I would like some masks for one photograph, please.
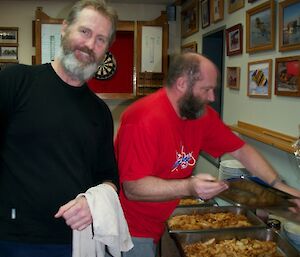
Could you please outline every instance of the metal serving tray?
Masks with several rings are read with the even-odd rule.
[[[263,228],[248,228],[250,229],[228,230],[205,231],[201,233],[179,233],[172,236],[175,241],[178,248],[180,252],[182,257],[187,257],[183,250],[183,245],[190,244],[198,242],[205,242],[213,238],[217,241],[231,239],[235,238],[240,239],[248,237],[252,239],[262,240],[267,241],[272,241],[276,243],[278,247],[278,251],[282,253],[285,257],[299,257],[300,255],[296,248],[293,247],[283,236],[271,229]]]
[[[195,199],[197,200],[197,204],[188,204],[190,205],[184,204],[178,204],[177,208],[192,207],[196,207],[213,206],[218,206],[217,202],[213,199],[206,200],[202,200],[198,198],[188,197],[182,199]]]
[[[166,224],[167,224],[167,229],[169,233],[195,232],[222,230],[233,229],[234,228],[229,228],[216,229],[210,228],[211,229],[192,230],[175,230],[170,228],[168,224],[169,219],[171,219],[173,216],[187,214],[187,215],[191,214],[200,213],[198,214],[210,213],[231,212],[235,214],[243,214],[247,217],[249,222],[252,224],[251,228],[254,227],[266,227],[266,224],[251,211],[247,208],[236,206],[210,206],[208,207],[196,207],[180,208],[176,208],[173,212],[169,218]],[[239,228],[235,228],[234,229],[241,229]],[[247,227],[245,229],[249,228],[251,227]]]
[[[228,179],[226,180],[230,187],[217,196],[226,201],[235,205],[240,206],[246,207],[254,209],[261,208],[285,208],[295,205],[288,200],[295,198],[295,197],[284,192],[276,189],[270,186],[258,178],[256,177],[242,177]]]

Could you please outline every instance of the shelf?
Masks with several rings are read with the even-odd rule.
[[[294,153],[295,149],[291,146],[297,139],[297,138],[264,128],[254,125],[240,121],[238,121],[238,123],[234,125],[230,125],[231,130],[256,140],[272,146],[279,149],[289,153]]]
[[[97,96],[102,99],[109,99],[107,100],[112,99],[110,100],[117,99],[125,99],[123,100],[130,99],[134,99],[137,97],[133,94],[129,93],[96,93]]]

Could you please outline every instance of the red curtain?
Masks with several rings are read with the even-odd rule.
[[[134,31],[118,31],[116,35],[116,39],[109,51],[112,53],[116,61],[116,66],[117,66],[115,74],[107,80],[99,80],[94,78],[88,81],[89,88],[96,93],[133,93],[133,76],[134,54]]]

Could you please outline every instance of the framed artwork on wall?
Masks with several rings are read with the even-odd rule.
[[[210,7],[209,0],[201,0],[201,18],[202,28],[206,28],[207,27],[210,25],[210,9],[209,9]]]
[[[275,95],[284,96],[295,96],[299,97],[300,95],[300,56],[293,56],[291,57],[276,58],[275,61]]]
[[[243,8],[244,6],[244,0],[231,0],[229,1],[228,2],[228,13],[231,13],[238,10],[239,9]]]
[[[270,0],[251,9],[246,12],[246,50],[249,54],[257,51],[268,50],[274,49],[275,43],[275,19],[274,0]]]
[[[193,41],[193,42],[188,43],[181,46],[181,51],[184,52],[195,52],[196,54],[197,50],[197,42]]]
[[[226,42],[227,56],[242,54],[243,48],[243,37],[242,24],[238,24],[236,25],[231,27],[227,29],[226,30]]]
[[[211,0],[210,2],[211,18],[212,22],[214,22],[215,23],[224,19],[224,0]]]
[[[248,63],[248,80],[247,95],[250,97],[267,98],[271,98],[272,73],[272,61],[273,60],[269,59],[267,60],[257,61]]]
[[[198,32],[199,28],[199,7],[198,0],[193,0],[189,3],[188,3],[182,7],[181,16],[181,36],[184,38]]]
[[[296,50],[300,49],[300,0],[288,0],[279,3],[279,51],[283,51]]]
[[[18,28],[16,27],[0,27],[0,44],[17,44],[18,42]]]
[[[227,87],[231,89],[236,89],[237,91],[240,87],[240,67],[227,67]]]
[[[16,62],[18,58],[18,47],[12,46],[0,46],[0,62]]]

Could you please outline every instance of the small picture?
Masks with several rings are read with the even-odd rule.
[[[205,28],[209,26],[210,24],[210,13],[209,8],[210,8],[209,4],[209,0],[201,0],[201,16],[202,28]]]
[[[192,0],[192,1],[188,6],[184,6],[181,12],[181,34],[183,38],[189,36],[193,34],[199,30],[199,9],[198,0]]]
[[[244,7],[244,0],[231,0],[229,1],[228,2],[228,13],[231,13],[235,11]]]
[[[237,91],[240,87],[240,67],[227,67],[227,87],[231,89],[237,89]]]
[[[223,20],[224,16],[224,0],[211,0],[210,4],[211,14],[211,18],[212,22],[216,23],[217,22]]]
[[[300,96],[300,56],[294,56],[292,57],[275,58],[275,95],[286,96]]]
[[[248,86],[247,95],[250,97],[271,98],[271,89],[272,81],[271,83],[272,71],[272,60],[271,59],[267,60],[252,62],[248,63]]]
[[[0,61],[7,60],[17,60],[18,58],[18,56],[17,47],[5,46],[0,46]]]
[[[282,51],[296,50],[300,49],[300,0],[290,0],[288,1],[284,1],[279,3],[279,50]]]
[[[264,50],[269,50],[274,48],[275,36],[274,38],[275,32],[275,25],[274,19],[275,21],[274,12],[274,0],[268,1],[247,11],[246,16],[246,49],[248,53]]]
[[[238,24],[230,28],[226,29],[226,40],[227,56],[241,54],[243,50],[243,45],[242,34],[243,36],[242,28],[242,24]]]
[[[18,42],[18,28],[12,28],[0,27],[0,43],[6,43],[17,44]]]
[[[181,51],[184,52],[195,52],[196,54],[197,50],[197,42],[194,41],[194,42],[189,43],[181,46]]]

